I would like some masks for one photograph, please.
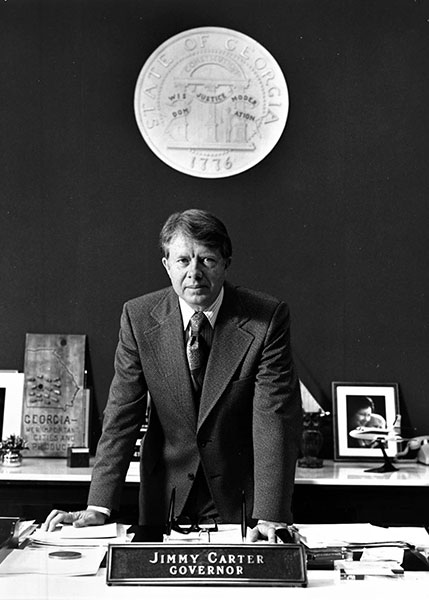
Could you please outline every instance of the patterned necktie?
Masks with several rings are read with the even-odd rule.
[[[197,397],[199,397],[201,393],[208,353],[208,347],[201,333],[203,327],[207,321],[207,319],[203,312],[195,312],[190,319],[190,333],[186,348],[187,355],[193,387]]]

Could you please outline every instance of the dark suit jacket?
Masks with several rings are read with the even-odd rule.
[[[267,295],[226,284],[224,299],[218,315],[198,412],[195,408],[185,351],[184,334],[178,299],[171,287],[131,300],[124,305],[118,346],[115,357],[115,372],[104,417],[103,432],[98,446],[88,503],[113,509],[118,507],[121,489],[146,408],[146,391],[150,392],[151,408],[148,430],[144,438],[141,459],[140,524],[165,524],[171,488],[176,486],[176,514],[183,508],[199,465],[203,467],[216,507],[223,522],[240,522],[241,490],[245,490],[250,517],[292,522],[291,504],[296,460],[301,432],[301,402],[298,381],[292,361],[289,330],[289,312],[285,303]]]

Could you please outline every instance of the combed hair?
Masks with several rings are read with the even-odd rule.
[[[174,236],[180,233],[209,247],[218,249],[224,259],[229,259],[232,255],[232,244],[226,228],[222,221],[209,212],[199,209],[189,209],[182,212],[177,212],[170,215],[164,224],[161,230],[159,239],[161,251],[166,258],[168,258],[168,247]]]

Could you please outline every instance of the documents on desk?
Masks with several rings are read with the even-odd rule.
[[[130,526],[116,523],[109,523],[111,524],[78,528],[71,525],[67,525],[59,526],[54,532],[49,532],[38,529],[31,534],[30,539],[33,544],[37,544],[73,547],[74,546],[107,546],[108,543],[123,543],[131,541],[131,537],[126,533]]]
[[[110,543],[127,543],[133,537],[127,534],[129,526],[114,523],[108,525],[77,528],[70,525],[59,526],[54,532],[43,531],[39,528],[32,532],[22,546],[12,551],[0,564],[0,575],[21,574],[75,575],[96,575]]]
[[[366,523],[346,523],[344,524],[301,524],[295,526],[297,539],[310,548],[349,547],[387,546],[418,547],[429,547],[429,536],[424,527],[382,527]]]
[[[63,575],[73,576],[80,575],[94,575],[97,573],[101,563],[106,553],[106,547],[102,546],[98,547],[87,547],[80,549],[80,558],[69,560],[59,560],[50,556],[55,550],[56,546],[28,546],[22,550],[15,550],[6,557],[4,561],[0,564],[0,576],[7,575],[30,574]]]
[[[429,564],[426,558],[426,553],[429,548],[429,535],[424,527],[383,527],[372,525],[368,523],[348,523],[344,524],[318,524],[296,525],[296,539],[305,545],[308,563],[311,568],[331,567],[336,568],[340,571],[343,578],[364,578],[369,576],[380,575],[395,577],[403,575],[404,551],[408,550],[417,557],[425,564]],[[357,555],[359,560],[354,559]]]

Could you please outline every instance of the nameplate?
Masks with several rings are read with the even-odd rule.
[[[241,586],[245,585],[264,586],[299,586],[303,587],[307,585],[306,560],[304,548],[298,544],[242,544],[238,545],[198,544],[133,543],[129,544],[112,544],[108,546],[107,565],[107,585],[214,585]]]

